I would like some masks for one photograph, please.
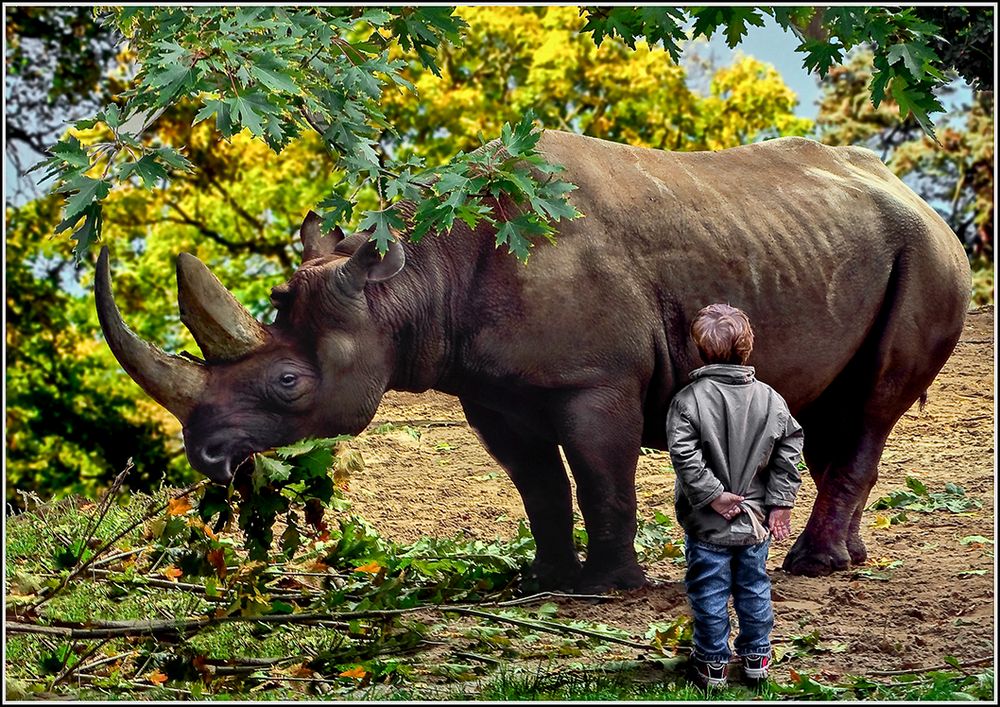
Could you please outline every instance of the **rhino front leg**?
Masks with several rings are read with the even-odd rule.
[[[555,442],[533,435],[499,413],[479,405],[461,400],[468,421],[487,450],[505,470],[521,496],[536,545],[536,557],[529,574],[521,584],[525,591],[571,590],[576,586],[582,566],[577,556],[572,535],[572,496],[568,477]]]
[[[639,397],[608,389],[597,389],[575,394],[559,414],[560,440],[576,482],[578,502],[583,515],[588,536],[587,556],[577,590],[581,593],[601,593],[614,588],[636,588],[646,584],[645,575],[637,560],[634,548],[636,525],[635,473],[641,439],[642,421]]]

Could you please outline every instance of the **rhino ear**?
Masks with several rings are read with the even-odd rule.
[[[338,244],[344,239],[345,235],[339,226],[327,234],[322,234],[322,217],[310,210],[302,223],[299,234],[303,244],[303,262],[307,262],[320,257],[332,255]]]
[[[390,279],[401,271],[405,264],[405,252],[403,246],[397,241],[390,242],[388,251],[383,258],[379,253],[374,241],[365,241],[354,253],[350,258],[338,271],[339,278],[345,287],[359,293],[370,282],[380,282]]]

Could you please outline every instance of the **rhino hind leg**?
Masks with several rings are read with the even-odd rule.
[[[485,448],[505,470],[521,496],[536,545],[536,557],[529,572],[522,579],[521,590],[525,593],[574,589],[580,576],[582,565],[576,553],[573,537],[572,495],[568,477],[556,444],[534,435],[499,413],[468,401],[461,400],[467,419]]]
[[[898,420],[928,388],[957,343],[962,330],[967,292],[940,292],[932,307],[918,280],[908,276],[911,272],[901,260],[892,274],[883,306],[866,342],[828,390],[798,415],[804,430],[806,462],[814,472],[818,493],[809,521],[783,562],[784,569],[794,574],[823,575],[865,562],[868,554],[861,536],[863,509],[878,478],[878,466],[887,438]]]

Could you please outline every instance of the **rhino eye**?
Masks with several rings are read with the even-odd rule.
[[[289,388],[295,385],[299,377],[292,373],[286,373],[281,376],[279,380],[282,386]]]

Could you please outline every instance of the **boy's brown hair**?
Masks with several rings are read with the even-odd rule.
[[[726,304],[710,304],[698,311],[691,324],[691,335],[700,353],[706,364],[731,364],[746,365],[753,348],[754,336],[748,316],[741,310]]]

